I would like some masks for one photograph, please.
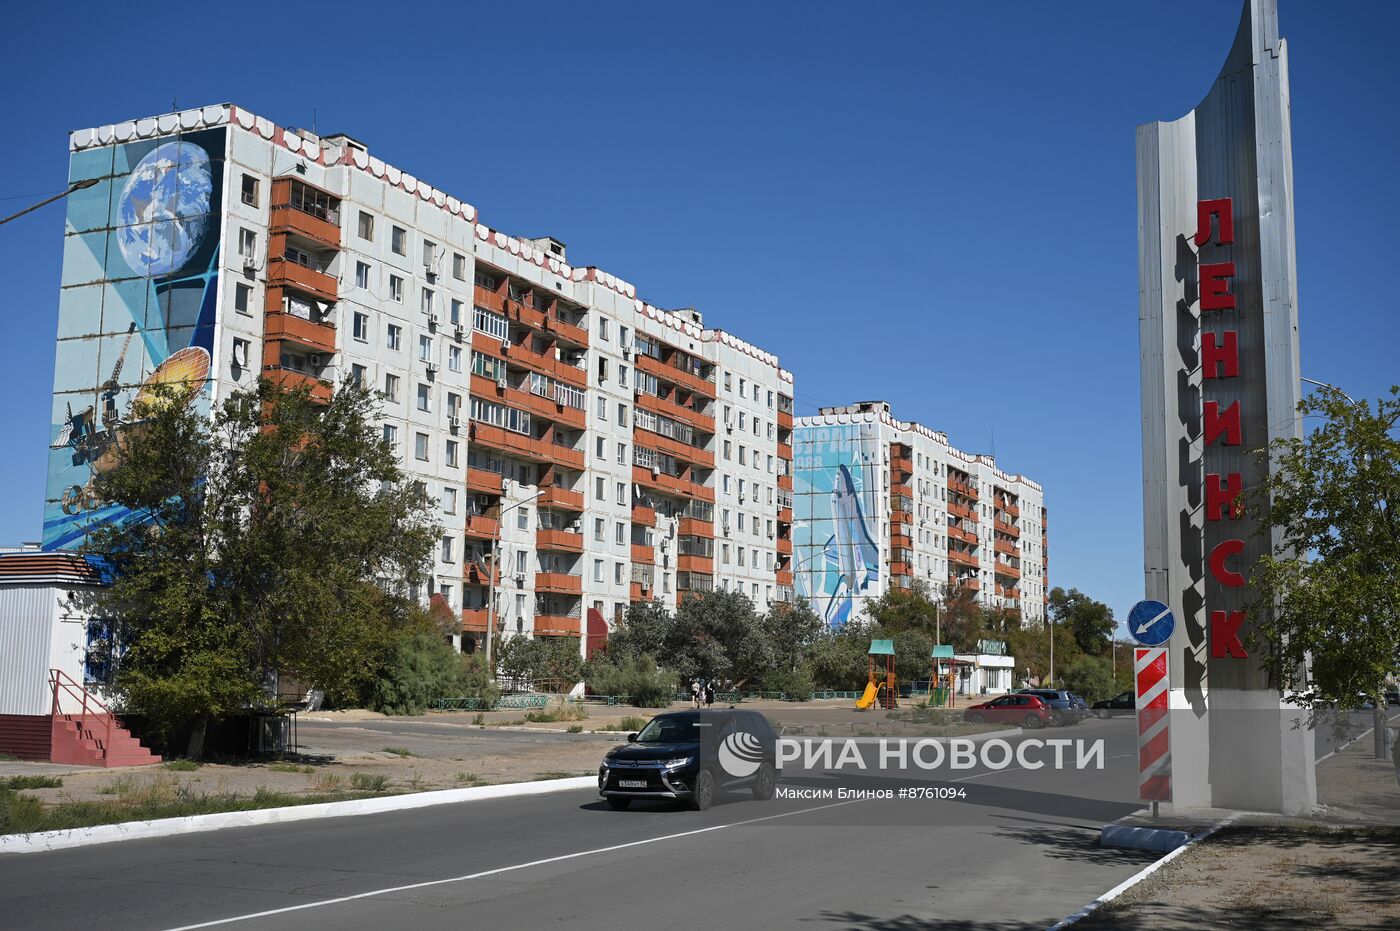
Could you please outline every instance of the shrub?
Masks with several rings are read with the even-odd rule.
[[[40,775],[20,775],[0,778],[0,790],[42,789],[47,788],[61,788],[63,784],[62,780],[56,777]]]
[[[356,773],[352,775],[351,783],[353,789],[364,791],[381,792],[386,790],[389,782],[388,777],[382,774]]]
[[[809,701],[813,690],[813,680],[810,671],[803,665],[794,670],[786,670],[773,673],[764,678],[767,690],[782,692],[788,700]]]
[[[633,706],[650,708],[664,708],[670,705],[676,686],[676,674],[659,667],[648,654],[633,658],[624,658],[615,662],[604,656],[587,663],[584,679],[595,694],[630,697]]]
[[[1089,702],[1110,698],[1117,693],[1117,689],[1110,663],[1100,658],[1080,656],[1064,668],[1061,680],[1063,687],[1077,694]]]
[[[493,702],[497,694],[486,673],[484,660],[479,657],[459,654],[439,636],[430,632],[416,632],[403,637],[396,642],[372,690],[369,703],[371,709],[388,714],[418,715],[442,698],[477,697]]]
[[[200,764],[195,761],[187,759],[174,759],[164,763],[162,768],[172,771],[187,772],[194,771],[200,768]]]

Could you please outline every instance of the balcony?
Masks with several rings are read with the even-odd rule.
[[[285,258],[271,258],[268,263],[267,274],[268,287],[290,286],[309,293],[325,301],[334,302],[338,299],[338,280],[327,272],[297,263]]]
[[[679,520],[678,533],[682,536],[693,536],[714,539],[715,533],[713,522],[691,517],[684,517]]]
[[[534,618],[534,635],[539,636],[579,636],[581,629],[580,618],[576,616],[551,614],[536,614]]]
[[[788,430],[793,429],[794,423],[794,419],[792,411],[779,409],[776,416],[776,422],[779,429]]]
[[[1013,523],[1009,523],[997,519],[994,523],[994,527],[996,531],[1007,534],[1018,539],[1020,535],[1019,528]]]
[[[775,581],[780,586],[792,587],[793,583],[793,573],[791,569],[780,569],[775,572]]]
[[[1019,519],[1020,513],[1020,509],[1016,504],[1008,502],[1001,506],[1001,509],[1005,511],[1006,514],[1014,520]]]
[[[631,562],[638,563],[652,564],[654,561],[654,552],[653,547],[649,544],[637,544],[635,543],[631,545]]]
[[[339,249],[341,245],[341,235],[339,226],[320,216],[289,205],[272,207],[270,213],[270,233],[291,233],[330,248]]]
[[[580,348],[585,348],[589,345],[588,336],[588,331],[581,326],[560,320],[556,315],[545,315],[544,330],[569,343]]]
[[[308,390],[312,401],[321,404],[330,404],[333,387],[330,382],[311,374],[279,365],[264,365],[263,369],[266,377],[289,390],[304,388]]]
[[[502,475],[497,473],[478,468],[468,467],[466,471],[466,485],[469,491],[478,493],[499,495],[503,493]]]
[[[653,474],[650,469],[639,466],[633,466],[632,473],[634,483],[657,490],[669,495],[696,498],[710,502],[714,502],[715,494],[713,489],[695,483],[687,479],[663,473]]]
[[[972,507],[956,503],[950,500],[948,503],[948,509],[949,513],[960,518],[973,522],[974,524],[978,523],[978,516],[976,512]]]
[[[896,456],[891,458],[891,472],[896,475],[909,476],[913,474],[914,469],[912,459],[900,456]]]
[[[678,459],[701,466],[702,468],[713,469],[715,465],[714,453],[652,431],[637,426],[634,432],[639,443],[670,455]]]
[[[633,602],[637,602],[649,599],[651,591],[650,586],[647,586],[645,591],[641,582],[630,582],[629,595],[629,600]]]
[[[960,579],[952,575],[949,582],[957,589],[969,592],[978,592],[980,589],[980,582],[976,577],[968,576]]]
[[[893,482],[890,487],[890,494],[892,497],[901,496],[912,499],[913,493],[912,487],[908,483]]]
[[[499,569],[493,572],[489,566],[477,560],[468,562],[464,568],[463,578],[467,585],[486,586],[500,583],[500,576]],[[491,577],[493,573],[495,577],[493,581]]]
[[[791,507],[780,507],[777,514],[778,523],[791,524],[793,520],[793,512]]]
[[[950,540],[958,540],[975,545],[979,542],[977,533],[973,530],[964,529],[950,524],[947,529],[947,533]]]
[[[559,551],[575,553],[581,553],[583,549],[583,534],[557,529],[540,529],[536,535],[536,548],[543,551]]]
[[[266,313],[264,320],[264,339],[283,339],[297,343],[313,351],[329,354],[334,354],[336,350],[336,329],[332,322],[318,322],[280,311]]]
[[[793,455],[793,449],[791,443],[778,442],[777,445],[777,458],[791,462]]]
[[[890,545],[895,548],[912,549],[913,545],[911,536],[906,534],[892,533],[891,538]]]
[[[535,576],[535,588],[537,592],[550,592],[578,596],[582,594],[582,576],[565,573],[555,572],[538,572]]]
[[[472,609],[463,609],[461,613],[462,621],[462,631],[469,632],[485,633],[488,626],[488,609],[483,607]]]
[[[892,524],[912,524],[913,517],[911,512],[903,510],[892,510],[890,517]]]
[[[781,555],[791,555],[793,551],[793,544],[791,539],[786,537],[781,537],[776,540],[776,552]]]
[[[651,374],[659,379],[679,386],[691,392],[710,399],[715,399],[715,386],[713,382],[687,369],[683,369],[661,361],[650,355],[638,352],[635,357],[635,365],[638,370]]]
[[[1019,551],[1013,542],[997,537],[994,541],[994,548],[996,552],[1005,554],[1014,557],[1019,555]]]
[[[1003,576],[1009,578],[1019,579],[1021,574],[1019,569],[999,561],[994,564],[994,572],[999,576]]]
[[[547,484],[541,486],[539,496],[536,500],[536,504],[541,507],[549,507],[572,511],[582,511],[584,507],[584,498],[583,493],[566,489],[557,485]]]
[[[634,391],[635,404],[645,410],[664,415],[687,424],[701,433],[713,434],[715,430],[715,422],[713,417],[698,412],[691,407],[683,406],[669,399],[664,399],[650,393]]]
[[[968,552],[949,549],[948,554],[949,562],[973,568],[979,568],[979,561],[976,556]]]
[[[584,455],[581,451],[542,439],[537,439],[476,420],[471,420],[469,430],[469,441],[505,452],[516,457],[545,464],[557,463],[579,470],[584,469]]]
[[[975,487],[968,483],[952,477],[950,473],[948,480],[948,487],[949,491],[962,495],[975,501],[978,499],[978,493]]]
[[[891,574],[897,576],[912,576],[915,572],[912,564],[904,562],[892,562],[890,565]]]
[[[714,570],[714,561],[713,556],[706,556],[686,554],[679,554],[677,558],[677,568],[681,571],[687,571],[708,574]]]
[[[639,504],[634,504],[631,511],[631,522],[648,527],[654,527],[656,523],[657,514],[654,508]]]
[[[793,479],[791,473],[779,475],[777,478],[777,486],[781,489],[789,491],[789,492],[793,490]]]
[[[472,514],[467,516],[465,528],[465,536],[484,539],[495,539],[499,529],[499,519],[479,514]]]

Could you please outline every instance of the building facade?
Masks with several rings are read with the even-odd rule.
[[[909,587],[916,579],[924,581],[937,596],[968,590],[982,606],[1019,612],[1024,624],[1043,622],[1048,568],[1047,516],[1042,486],[1030,479],[1000,471],[991,456],[967,454],[951,446],[946,434],[894,418],[886,401],[821,408],[817,416],[797,418],[795,433],[794,555],[797,593],[833,626],[840,626],[860,614],[866,602],[895,587]]]
[[[687,593],[719,588],[744,591],[760,608],[791,597],[792,379],[773,355],[719,329],[707,329],[695,310],[665,311],[639,298],[633,285],[599,268],[571,266],[562,241],[513,237],[483,224],[473,206],[375,158],[359,140],[285,128],[227,103],[72,133],[69,181],[91,183],[68,197],[43,548],[75,549],[93,523],[128,517],[92,495],[91,477],[113,463],[122,433],[140,420],[152,383],[201,380],[208,386],[190,402],[205,409],[263,375],[306,388],[323,399],[346,377],[382,393],[384,438],[395,445],[406,471],[437,499],[442,529],[429,592],[462,613],[463,645],[473,649],[494,615],[499,635],[578,637],[602,634],[633,600],[658,599],[672,606]]]

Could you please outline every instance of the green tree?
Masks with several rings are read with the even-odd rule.
[[[865,626],[849,624],[837,631],[828,631],[823,633],[810,648],[807,654],[807,662],[816,688],[843,691],[855,690],[864,686],[867,676],[866,658],[871,638]]]
[[[379,435],[376,399],[348,383],[335,392],[327,405],[314,404],[306,390],[288,391],[264,379],[248,390],[233,393],[208,416],[199,411],[186,386],[161,389],[132,409],[111,469],[94,478],[94,492],[103,501],[130,511],[130,519],[94,527],[84,548],[107,559],[114,581],[90,597],[92,612],[120,619],[120,654],[111,688],[125,710],[147,716],[168,738],[187,731],[190,756],[199,757],[207,721],[273,705],[277,696],[268,683],[280,672],[322,688],[330,701],[356,700],[382,668],[392,643],[409,624],[410,596],[421,586],[437,533],[424,489],[404,479],[393,450]]]
[[[827,627],[824,621],[804,600],[792,603],[775,603],[760,619],[760,633],[767,643],[766,654],[771,666],[761,672],[767,686],[782,691],[795,691],[797,688],[783,688],[771,680],[780,678],[790,686],[800,682],[791,675],[803,670],[808,653]]]
[[[1071,660],[1064,668],[1060,677],[1064,687],[1074,692],[1090,702],[1111,698],[1119,692],[1109,661],[1099,657],[1080,655]]]
[[[1054,587],[1047,597],[1047,608],[1054,621],[1070,631],[1080,651],[1092,655],[1100,655],[1108,648],[1115,625],[1112,610],[1106,605],[1073,588],[1066,592],[1063,588]]]
[[[1255,645],[1272,677],[1297,702],[1309,705],[1319,700],[1354,709],[1366,696],[1382,707],[1383,682],[1400,667],[1400,476],[1400,385],[1372,405],[1368,402],[1355,403],[1336,390],[1315,393],[1299,404],[1302,415],[1320,415],[1324,422],[1306,437],[1280,440],[1269,450],[1274,466],[1266,486],[1249,506],[1270,506],[1269,522],[1279,532],[1275,548],[1255,566],[1252,580],[1260,596],[1251,613],[1257,618]]]
[[[484,656],[459,654],[436,630],[426,627],[404,632],[391,647],[388,657],[372,686],[368,704],[371,709],[393,715],[420,715],[442,698],[479,698],[489,703],[496,695],[495,687],[487,673]]]
[[[908,630],[922,630],[932,636],[937,624],[938,615],[944,611],[944,606],[932,593],[925,581],[916,579],[908,588],[892,587],[876,598],[869,601],[864,610],[866,617],[874,624],[891,633]]]

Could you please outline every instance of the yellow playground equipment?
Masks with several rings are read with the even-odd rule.
[[[876,706],[890,710],[897,706],[897,696],[894,643],[892,639],[878,639],[872,641],[868,654],[868,682],[862,697],[856,700],[856,708],[863,710]],[[877,676],[877,656],[882,658],[882,672]]]

